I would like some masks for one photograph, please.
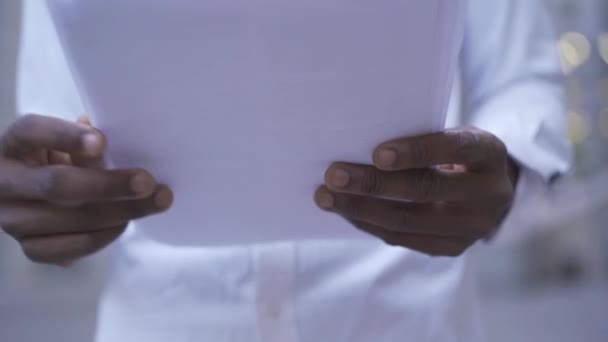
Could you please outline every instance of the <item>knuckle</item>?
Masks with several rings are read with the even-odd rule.
[[[60,165],[54,165],[41,170],[40,174],[35,185],[36,187],[36,193],[38,193],[42,199],[55,202],[68,202],[76,200],[70,190],[73,184],[76,180],[74,176],[72,175],[68,166]]]
[[[91,196],[97,196],[106,199],[113,199],[131,196],[144,196],[142,195],[151,196],[150,192],[154,190],[150,184],[146,184],[147,189],[142,192],[137,192],[132,190],[130,182],[132,177],[131,174],[118,172],[109,172],[97,170],[88,170],[89,174],[87,176],[88,182],[86,192]],[[149,179],[153,179],[151,175]]]
[[[458,155],[459,158],[465,160],[470,159],[473,154],[474,156],[477,151],[481,140],[480,133],[474,130],[461,130],[453,133],[454,144],[455,144]]]
[[[59,166],[60,167],[52,167],[48,168],[46,172],[40,178],[37,185],[38,187],[38,191],[44,198],[54,200],[61,200],[65,199],[65,189],[69,181],[69,177],[67,176],[64,168]]]
[[[466,130],[459,130],[451,133],[454,141],[459,158],[463,160],[468,160],[472,162],[477,162],[487,160],[495,160],[499,158],[505,158],[508,154],[507,147],[501,139],[489,132],[483,131],[476,129],[468,129]]]
[[[383,194],[385,189],[385,184],[382,177],[379,173],[374,171],[369,170],[365,172],[365,173],[361,180],[360,187],[361,192],[374,195],[379,194]]]
[[[426,165],[430,159],[430,152],[429,148],[425,142],[418,140],[414,140],[411,146],[410,157],[415,165]]]
[[[130,182],[130,176],[117,173],[104,173],[103,171],[89,170],[90,174],[90,183],[87,187],[87,193],[91,196],[98,196],[103,198],[112,199],[118,197],[131,195],[134,193],[131,189],[129,182]]]
[[[425,202],[433,200],[436,196],[440,192],[442,187],[441,180],[436,173],[430,170],[422,170],[417,172],[417,174],[412,178],[411,185],[411,190],[417,200]]]
[[[458,147],[467,147],[475,145],[479,142],[480,138],[480,133],[476,130],[472,130],[466,129],[468,130],[459,130],[454,132],[453,135],[455,142]]]

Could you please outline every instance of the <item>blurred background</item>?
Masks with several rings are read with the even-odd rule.
[[[567,79],[570,138],[575,145],[576,165],[572,175],[561,180],[556,186],[550,201],[528,201],[529,215],[521,219],[521,224],[528,226],[533,233],[520,240],[501,245],[477,246],[471,254],[481,287],[484,320],[492,342],[521,341],[567,341],[608,342],[608,231],[605,226],[608,221],[608,0],[545,0],[552,13],[559,36],[556,45],[561,55],[563,71]],[[96,301],[107,269],[108,259],[104,254],[88,259],[69,269],[63,269],[32,264],[23,257],[15,243],[0,233],[0,341],[12,341],[83,342],[90,341],[94,331]],[[14,66],[19,24],[19,0],[0,0],[0,128],[14,118]]]

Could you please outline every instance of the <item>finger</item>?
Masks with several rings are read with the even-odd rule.
[[[499,167],[504,167],[507,159],[506,147],[500,140],[491,134],[477,129],[456,129],[431,134],[394,140],[380,145],[375,151],[373,157],[375,166],[380,169],[389,171],[427,168],[447,164],[459,164],[466,165],[468,170],[483,171]]]
[[[148,197],[156,187],[156,181],[146,170],[94,170],[62,165],[55,165],[39,168],[26,168],[13,165],[9,166],[6,161],[3,166],[3,173],[0,179],[0,199],[31,199],[73,205],[78,205],[89,202]]]
[[[125,231],[125,227],[117,227],[91,233],[67,234],[32,238],[21,241],[21,245],[24,253],[31,261],[39,263],[54,264],[63,265],[68,262],[93,254],[104,248],[119,237]]]
[[[74,165],[87,168],[102,169],[106,168],[106,163],[104,158],[105,154],[106,142],[107,140],[102,132],[94,128],[88,116],[81,116],[77,121],[77,123],[90,127],[102,138],[104,142],[103,147],[103,152],[95,156],[92,156],[84,154],[77,154],[72,157]]]
[[[325,183],[332,191],[400,200],[404,200],[421,202],[444,201],[454,202],[484,197],[490,181],[490,176],[466,172],[443,171],[436,169],[418,169],[402,171],[383,171],[371,166],[343,163],[336,163],[329,167],[325,175]]]
[[[48,163],[51,165],[73,165],[73,163],[71,159],[71,156],[67,153],[62,152],[58,151],[48,151]]]
[[[348,219],[367,223],[381,227],[386,230],[402,233],[412,233],[439,236],[477,236],[482,227],[487,227],[483,221],[484,216],[474,215],[472,211],[440,204],[425,204],[410,202],[398,202],[382,199],[331,192],[328,188],[320,187],[315,196],[316,201],[320,208],[336,213]]]
[[[92,204],[77,208],[60,207],[38,202],[34,203],[21,203],[3,204],[0,209],[0,224],[6,232],[18,240],[62,234],[72,234],[89,233],[106,229],[110,227],[124,226],[130,221],[166,211],[172,204],[173,197],[171,191],[167,188],[161,185],[153,195],[144,199]]]
[[[77,119],[77,123],[84,124],[82,125],[92,126],[90,119],[88,115],[82,115]]]
[[[354,226],[367,233],[379,238],[391,246],[402,247],[410,249],[428,255],[438,257],[440,256],[453,257],[461,256],[472,243],[465,240],[441,237],[403,233],[398,233],[386,230],[377,226],[372,225],[366,222],[354,221],[350,221]]]
[[[2,138],[2,151],[6,157],[19,158],[32,152],[41,149],[55,150],[72,154],[73,155],[83,155],[93,157],[98,157],[102,155],[105,147],[105,141],[103,137],[99,135],[97,131],[85,125],[70,122],[56,118],[31,114],[20,117],[12,124]]]

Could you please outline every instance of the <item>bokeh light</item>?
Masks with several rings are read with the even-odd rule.
[[[591,44],[587,38],[583,34],[576,32],[567,32],[561,36],[558,43],[558,47],[561,59],[562,69],[565,74],[569,74],[582,65],[588,60],[591,54]]]
[[[608,64],[608,32],[604,32],[599,35],[598,40],[598,47],[600,55],[604,61],[604,62]]]

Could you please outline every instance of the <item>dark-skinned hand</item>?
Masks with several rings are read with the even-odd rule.
[[[85,120],[74,123],[50,117],[37,115],[29,115],[18,118],[0,137],[0,225],[5,232],[15,238],[21,246],[25,255],[34,262],[64,265],[102,249],[123,233],[129,221],[164,211],[172,204],[172,194],[169,189],[158,184],[150,173],[140,169],[118,170],[107,170],[104,165],[105,137]]]
[[[316,190],[315,201],[319,207],[343,217],[359,229],[381,239],[391,245],[404,247],[433,256],[459,256],[478,240],[491,236],[510,209],[518,176],[518,168],[508,155],[505,145],[496,137],[489,133],[473,128],[461,128],[431,134],[394,140],[382,144],[374,151],[373,158],[374,165],[360,165],[342,162],[332,164],[325,174],[325,185]]]

